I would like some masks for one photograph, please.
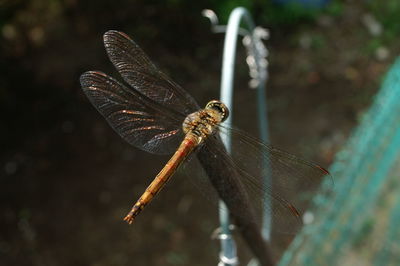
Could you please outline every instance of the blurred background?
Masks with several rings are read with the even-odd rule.
[[[300,1],[296,4],[281,0],[269,1],[222,0],[192,1],[175,0],[163,1],[143,1],[0,0],[0,140],[1,144],[0,165],[0,265],[217,265],[219,243],[209,237],[217,225],[217,209],[212,205],[204,205],[196,190],[177,176],[162,193],[139,217],[133,226],[127,226],[121,219],[169,157],[151,155],[130,146],[117,135],[83,95],[78,78],[86,70],[101,70],[120,79],[107,57],[102,42],[103,32],[113,29],[125,32],[140,45],[156,65],[191,93],[202,107],[209,99],[218,97],[223,43],[223,35],[211,33],[209,21],[200,14],[205,7],[214,10],[224,24],[234,6],[243,6],[249,9],[257,24],[269,29],[271,37],[267,42],[270,78],[267,84],[267,99],[272,144],[290,152],[328,167],[378,90],[382,76],[400,52],[400,24],[398,18],[400,7],[397,0],[377,1]],[[236,68],[235,123],[250,132],[257,132],[255,112],[255,92],[248,88],[248,70],[244,60],[246,54],[241,46]],[[239,239],[240,251],[244,262],[251,254]]]

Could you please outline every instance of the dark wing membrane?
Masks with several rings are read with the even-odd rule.
[[[291,154],[259,141],[251,136],[236,129],[228,129],[221,126],[220,130],[222,134],[230,133],[232,137],[232,154],[230,158],[222,162],[227,167],[236,169],[239,174],[241,183],[247,192],[249,198],[259,215],[263,213],[272,218],[273,223],[272,230],[276,232],[295,234],[302,225],[302,219],[305,212],[310,206],[312,198],[318,193],[331,193],[333,186],[333,180],[328,171],[317,165],[297,157]],[[233,215],[240,215],[243,210],[233,210]],[[212,153],[218,153],[218,147],[214,147]],[[322,181],[325,186],[323,192],[321,188]]]
[[[185,91],[181,87],[160,71],[154,65],[138,45],[125,34],[117,31],[109,31],[104,34],[104,42],[106,50],[110,59],[125,81],[138,91],[155,101],[175,111],[185,115],[197,111],[199,107],[195,100]]]
[[[102,72],[90,71],[81,75],[80,82],[83,90],[91,102],[106,119],[113,129],[132,145],[146,151],[157,154],[168,154],[175,151],[183,137],[181,126],[185,117],[171,113],[143,95],[126,87],[122,84]]]

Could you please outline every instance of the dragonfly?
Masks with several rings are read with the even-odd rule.
[[[324,176],[329,176],[329,172],[318,165],[264,143],[244,132],[224,125],[223,123],[229,114],[228,108],[218,100],[209,101],[204,108],[200,108],[192,96],[155,66],[139,46],[127,34],[117,31],[109,31],[104,34],[104,44],[109,58],[123,79],[124,84],[100,71],[88,71],[81,75],[80,82],[83,90],[93,105],[105,118],[113,129],[130,144],[142,150],[155,154],[174,154],[136,202],[123,220],[131,224],[138,215],[160,191],[181,165],[195,153],[209,181],[205,178],[198,182],[200,187],[208,187],[203,191],[211,198],[222,198],[233,215],[240,218],[258,217],[253,214],[268,211],[275,220],[276,227],[284,227],[283,232],[295,232],[302,225],[301,217],[305,210],[301,190],[316,190]],[[232,134],[234,145],[232,151],[232,155],[228,155],[220,139],[220,134]],[[261,181],[260,175],[271,175],[272,182]],[[214,189],[207,189],[212,185]],[[215,192],[216,196],[209,196]]]

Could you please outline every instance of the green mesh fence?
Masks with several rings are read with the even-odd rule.
[[[311,224],[306,225],[283,256],[279,265],[380,265],[400,265],[400,59],[397,59],[385,79],[381,89],[375,98],[371,107],[364,116],[359,127],[355,129],[344,149],[338,153],[330,170],[335,180],[334,192],[328,195],[317,197],[315,201],[316,207],[313,212],[315,219]]]

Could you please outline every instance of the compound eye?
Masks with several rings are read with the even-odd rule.
[[[208,108],[216,110],[220,113],[221,117],[222,117],[221,122],[225,121],[226,119],[229,115],[229,110],[226,105],[221,102],[217,100],[213,100],[209,102],[208,102],[206,106],[206,108]]]

